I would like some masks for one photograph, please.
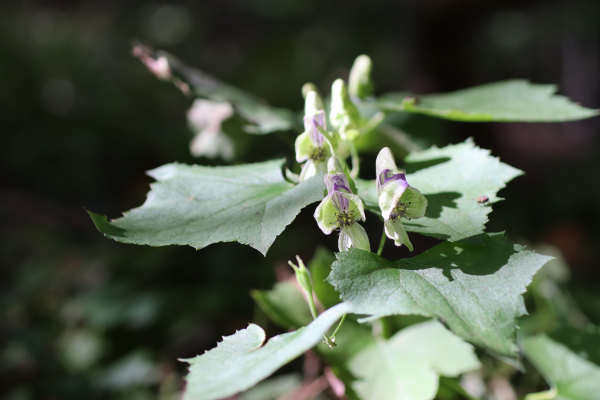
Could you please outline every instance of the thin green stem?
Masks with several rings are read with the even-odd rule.
[[[347,314],[344,314],[341,319],[338,325],[335,330],[330,336],[331,339],[334,339],[339,330],[343,323],[345,319]]]
[[[551,390],[543,392],[534,393],[528,394],[525,398],[525,400],[550,400],[555,398],[557,394],[557,390],[554,386]]]
[[[383,111],[381,111],[377,113],[359,129],[359,136],[362,136],[368,133],[375,128],[382,122],[383,122],[387,114]]]
[[[313,293],[307,293],[305,290],[305,294],[307,295],[307,298],[311,314],[313,317],[313,319],[316,319],[318,315],[318,314],[314,301],[312,294]]]
[[[379,257],[381,254],[385,243],[386,237],[385,229],[384,227],[382,234],[382,236],[380,242],[379,248],[377,254]]]
[[[360,166],[358,154],[355,146],[352,140],[348,140],[347,142],[351,156],[352,162],[352,168],[350,174],[353,179],[357,178],[359,173]]]

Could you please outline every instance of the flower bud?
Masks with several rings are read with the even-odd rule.
[[[317,88],[313,83],[309,82],[307,83],[305,83],[302,88],[302,94],[304,99],[306,99],[308,93],[312,91],[319,93],[318,89]]]
[[[299,256],[296,256],[298,264],[298,266],[294,265],[290,260],[289,265],[294,269],[296,276],[298,282],[300,286],[305,292],[307,296],[312,297],[312,291],[313,291],[310,273]]]
[[[348,88],[350,95],[358,98],[363,99],[369,96],[373,93],[374,85],[371,79],[372,62],[369,56],[365,55],[359,55],[356,59],[350,72]]]
[[[351,129],[356,129],[359,127],[360,119],[360,115],[357,108],[351,101],[345,84],[342,79],[337,79],[332,86],[332,97],[330,111],[330,119],[332,126],[338,130],[342,138],[346,139],[346,132]]]

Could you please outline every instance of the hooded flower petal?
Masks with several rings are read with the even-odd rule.
[[[404,243],[410,251],[413,252],[413,247],[408,237],[407,233],[403,224],[402,223],[400,217],[395,219],[389,219],[384,221],[384,226],[385,232],[388,238],[394,240],[396,246],[400,246]]]
[[[382,185],[396,175],[401,174],[403,179],[405,179],[405,170],[399,169],[396,165],[394,157],[391,151],[388,147],[384,147],[380,152],[376,160],[376,185],[378,197],[381,192]],[[395,179],[400,179],[400,177],[396,177]]]
[[[343,168],[337,158],[333,157],[330,157],[328,161],[327,166],[328,174],[344,173],[342,172],[344,172]]]
[[[356,223],[354,224],[343,228],[340,233],[338,242],[339,250],[343,251],[347,250],[352,247],[368,251],[370,251],[370,245],[368,237],[363,227]]]
[[[325,111],[321,110],[312,115],[308,115],[304,117],[305,132],[307,132],[314,147],[322,147],[324,144],[325,138],[321,130],[324,132],[326,131],[326,122]]]
[[[323,102],[319,95],[315,90],[311,90],[306,94],[305,99],[305,116],[309,117],[315,115],[320,111],[324,110]],[[325,123],[321,126],[325,127]]]
[[[376,162],[376,173],[378,177],[382,171],[386,170],[390,170],[395,173],[400,172],[396,165],[395,160],[390,148],[384,146],[380,151],[377,157]]]
[[[382,213],[382,217],[386,220],[389,219],[400,201],[401,197],[409,186],[405,179],[398,179],[387,182],[383,187],[379,195],[379,205]]]

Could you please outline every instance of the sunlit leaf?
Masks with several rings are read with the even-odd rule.
[[[520,339],[520,344],[528,358],[546,379],[550,386],[550,391],[542,393],[530,394],[525,400],[578,400],[597,399],[600,393],[600,329],[592,328],[586,331],[565,327],[549,335],[539,335]]]
[[[108,222],[104,216],[89,212],[99,231],[107,237],[123,243],[144,244],[154,246],[161,246],[174,244],[191,246],[200,249],[213,243],[235,241],[249,245],[265,254],[276,238],[306,205],[322,200],[325,187],[322,173],[295,186],[284,179],[281,170],[284,159],[267,162],[237,166],[215,167],[192,166],[181,164],[167,164],[148,173],[159,182],[152,185],[146,201],[142,206],[125,213],[124,217]]]
[[[329,280],[341,294],[343,300],[351,305],[354,313],[368,315],[374,318],[397,314],[417,314],[436,318],[443,322],[454,332],[471,343],[481,346],[506,359],[517,358],[517,348],[515,341],[515,318],[526,314],[522,296],[536,271],[551,258],[524,250],[522,246],[507,243],[502,233],[484,234],[484,246],[458,242],[443,242],[418,256],[394,262],[389,261],[369,252],[354,249],[337,254],[338,260],[333,265]]]
[[[248,389],[269,376],[281,367],[313,347],[322,340],[322,335],[345,313],[350,309],[344,304],[340,304],[323,313],[311,324],[294,332],[283,334],[272,338],[263,346],[265,338],[265,332],[256,325],[252,324],[247,328],[227,337],[215,348],[192,359],[182,360],[190,363],[189,372],[186,378],[187,384],[184,395],[182,400],[206,400],[221,399]]]
[[[408,96],[391,94],[380,98],[378,103],[366,103],[370,106],[386,110],[419,113],[451,120],[474,122],[479,121],[528,122],[559,122],[583,119],[599,115],[598,110],[589,109],[571,101],[566,97],[554,94],[557,90],[556,85],[547,85],[533,84],[523,80],[512,80],[492,83],[444,94]]]
[[[451,241],[468,239],[472,243],[482,243],[481,235],[484,231],[492,203],[502,200],[496,194],[509,181],[522,174],[521,171],[501,162],[497,158],[490,156],[490,151],[479,148],[470,139],[466,142],[441,148],[434,147],[424,151],[412,153],[404,159],[405,164],[399,167],[407,169],[407,182],[426,196],[428,205],[425,217],[414,220],[401,219],[408,231]],[[359,196],[364,200],[368,210],[380,215],[374,181],[355,180]],[[477,201],[482,197],[487,198],[485,202]]]
[[[438,391],[439,375],[455,377],[463,373],[479,368],[480,364],[474,353],[474,348],[447,330],[438,321],[427,321],[407,328],[399,332],[387,341],[376,341],[351,359],[349,363],[350,369],[357,379],[352,386],[363,400],[394,400],[398,399],[419,400],[432,400]]]

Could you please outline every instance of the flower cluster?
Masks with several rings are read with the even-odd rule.
[[[358,175],[358,156],[352,141],[359,136],[362,122],[360,113],[350,96],[357,101],[371,96],[373,89],[370,73],[372,66],[370,58],[361,55],[356,61],[351,71],[350,93],[343,80],[337,79],[332,86],[330,112],[330,122],[334,132],[327,131],[327,119],[322,101],[313,84],[304,84],[303,91],[306,100],[304,122],[305,130],[297,139],[295,145],[297,162],[305,162],[298,180],[303,181],[321,172],[327,172],[325,179],[328,194],[318,207],[314,215],[320,228],[325,234],[329,234],[335,230],[339,231],[339,248],[341,252],[352,247],[370,251],[369,239],[363,227],[356,222],[365,220],[363,201],[351,189],[348,176],[338,160],[344,163],[349,151],[352,158],[352,176]],[[419,191],[408,184],[404,171],[397,168],[392,152],[388,147],[381,149],[376,161],[376,188],[379,204],[384,222],[384,229],[386,236],[394,241],[396,246],[406,245],[411,252],[413,248],[401,219],[416,219],[424,216],[428,201]]]
[[[348,178],[344,172],[337,158],[331,157],[328,162],[328,173],[325,177],[325,182],[328,194],[317,208],[314,215],[318,225],[325,234],[329,234],[335,230],[339,230],[339,239],[338,244],[340,252],[346,250],[352,247],[364,250],[370,251],[370,246],[368,237],[363,227],[356,222],[366,219],[362,200],[356,195],[352,193]]]
[[[384,226],[386,234],[389,238],[394,240],[396,246],[400,246],[404,244],[412,251],[413,247],[409,239],[405,228],[401,220],[402,217],[409,219],[417,219],[423,217],[425,213],[427,205],[427,199],[416,189],[410,186],[406,180],[405,171],[397,168],[394,157],[390,149],[386,147],[381,150],[376,161],[376,188],[380,207],[384,221]]]

